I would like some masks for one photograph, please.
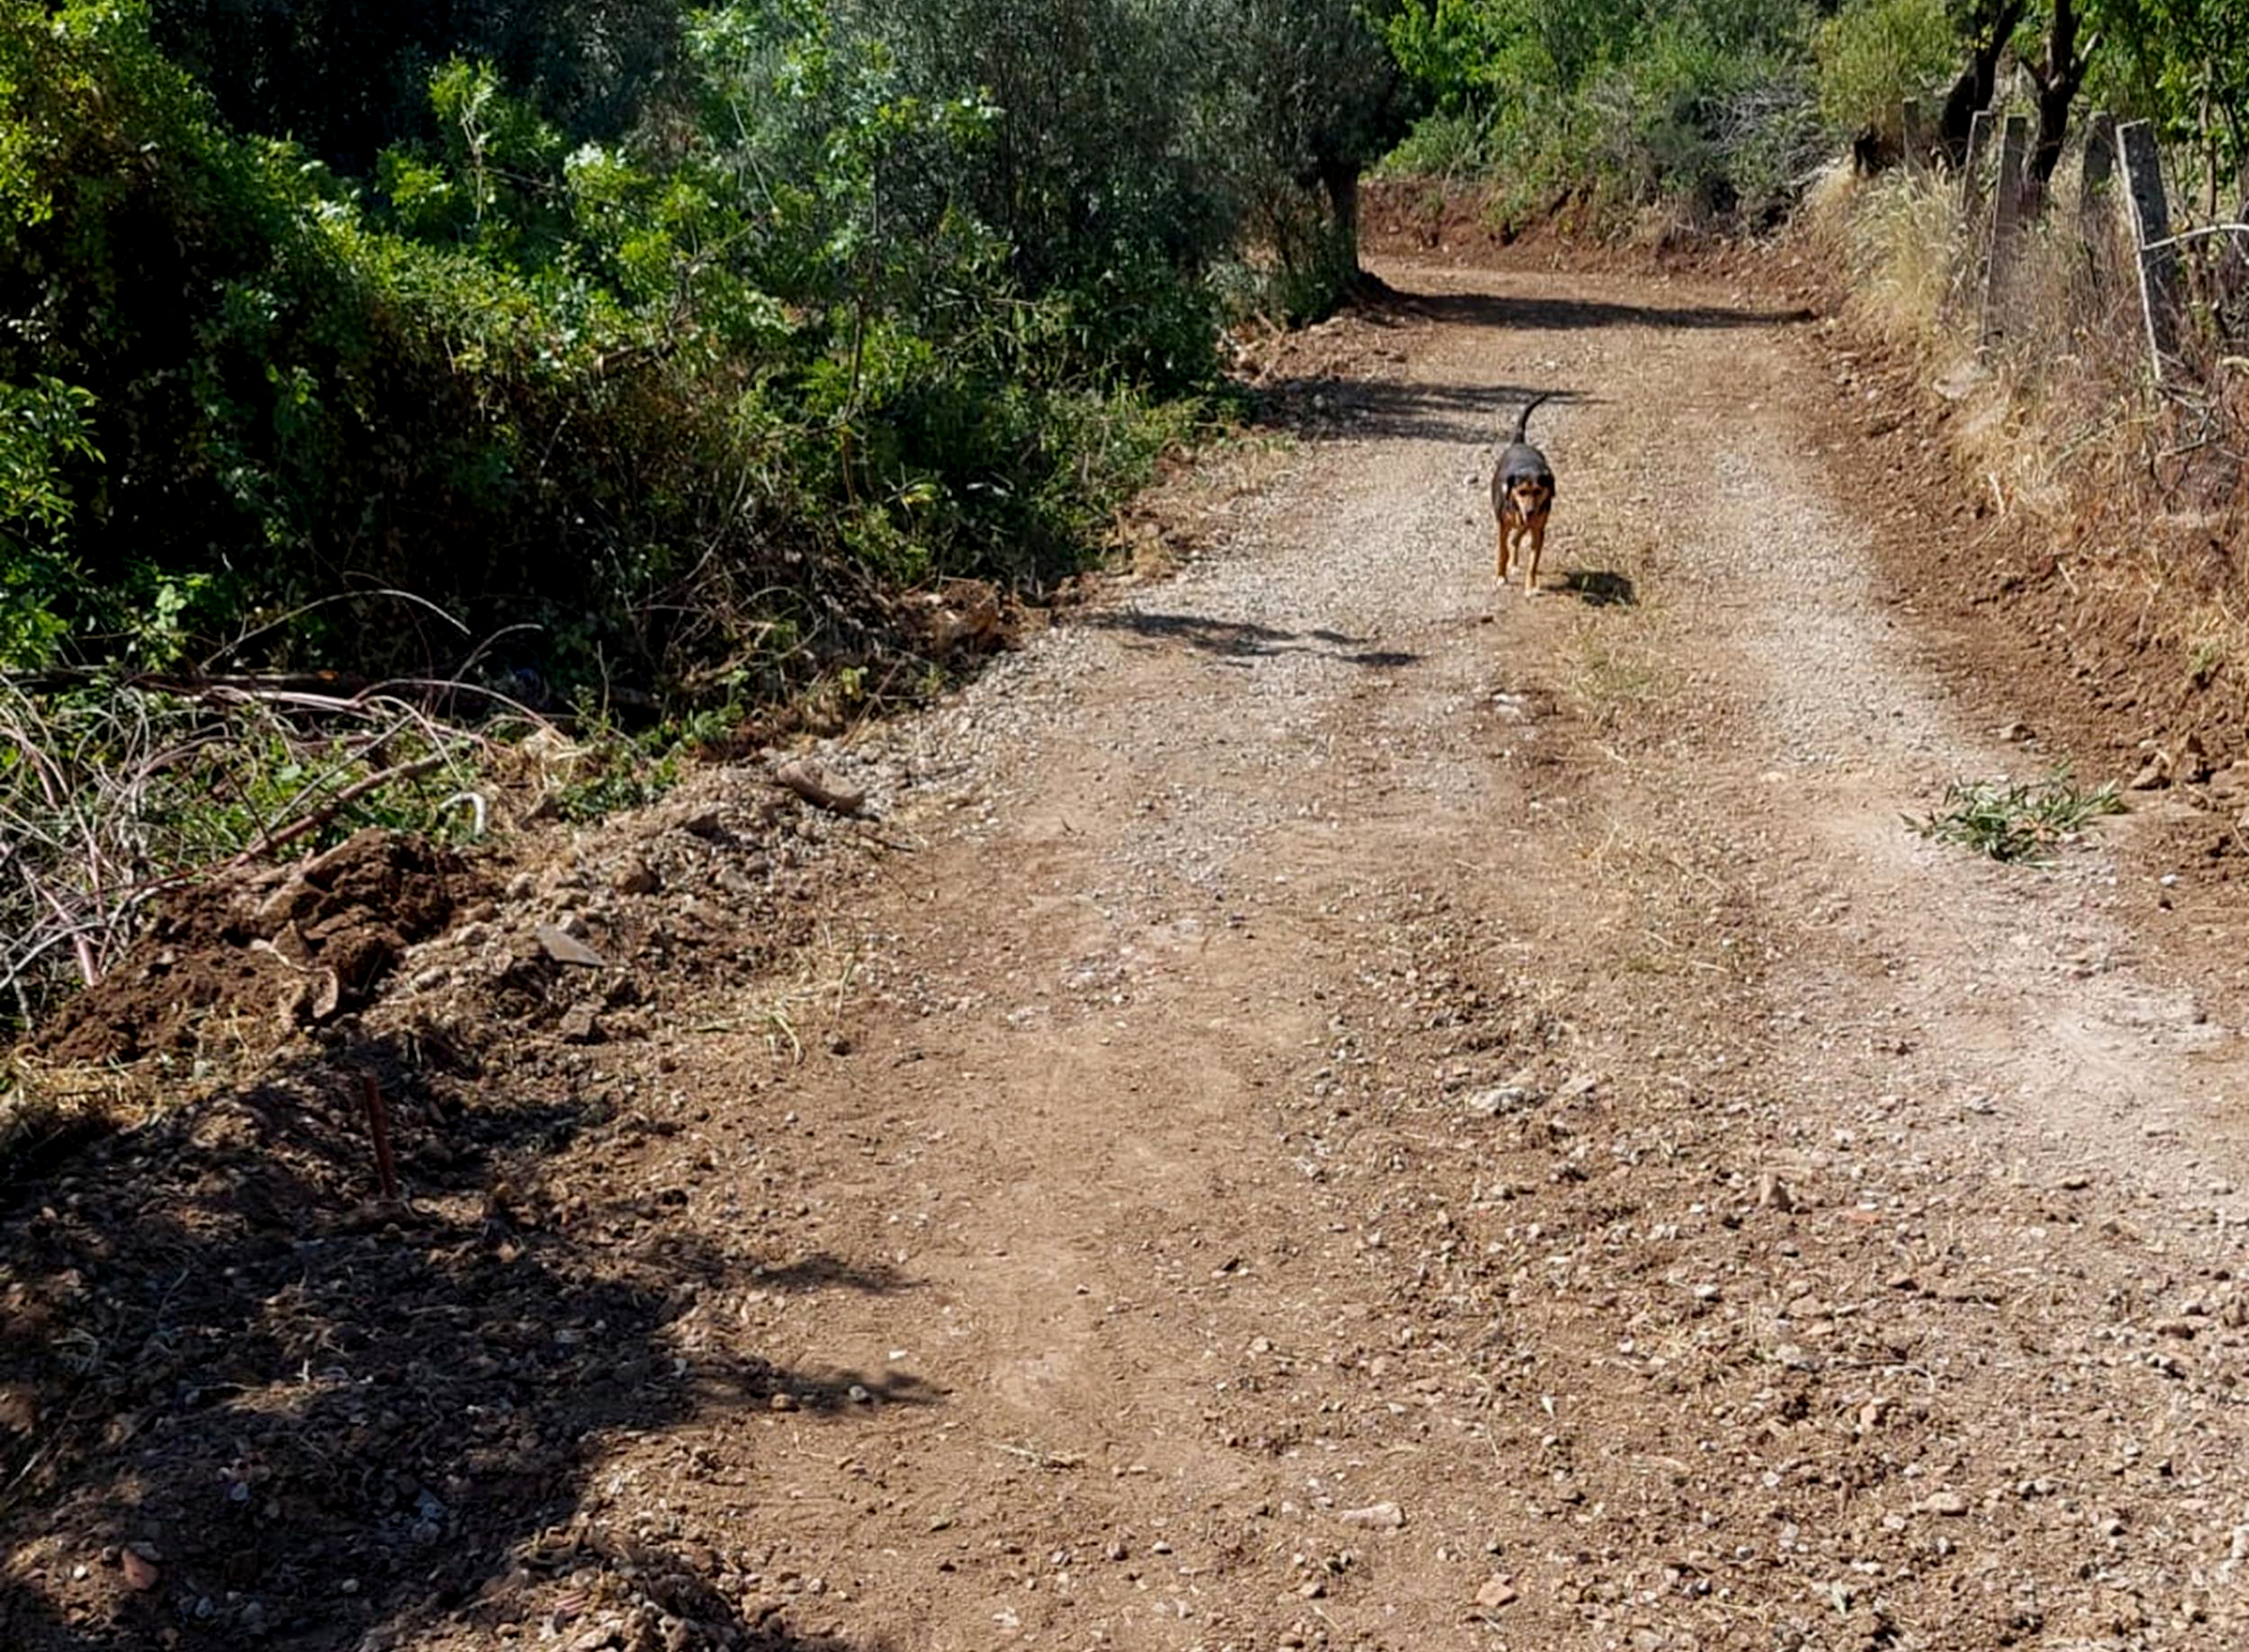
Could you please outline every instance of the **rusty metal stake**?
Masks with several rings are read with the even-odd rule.
[[[397,1202],[399,1192],[388,1124],[387,1110],[375,1079],[372,1073],[362,1073],[363,1093],[382,1198],[389,1202]]]

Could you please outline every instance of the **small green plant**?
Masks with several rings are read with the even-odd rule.
[[[2072,839],[2097,817],[2123,813],[2125,806],[2113,782],[2090,790],[2075,784],[2066,766],[2037,781],[1954,781],[1948,786],[1941,808],[1922,819],[1907,816],[1907,823],[1923,837],[1964,846],[2001,862],[2045,864],[2052,849]]]

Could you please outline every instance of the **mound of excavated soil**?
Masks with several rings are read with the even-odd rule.
[[[217,879],[173,894],[118,966],[58,1013],[31,1047],[46,1060],[67,1064],[121,1062],[193,1046],[211,1028],[227,1027],[233,1041],[256,1046],[273,1034],[364,1005],[411,945],[439,932],[481,886],[459,857],[418,839],[369,828],[323,853],[289,867]]]

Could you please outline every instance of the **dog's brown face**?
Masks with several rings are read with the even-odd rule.
[[[1543,478],[1520,478],[1509,487],[1507,496],[1509,507],[1517,520],[1527,523],[1536,520],[1549,511],[1554,494],[1553,485]]]

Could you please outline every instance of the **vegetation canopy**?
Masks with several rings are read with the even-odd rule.
[[[751,701],[866,649],[887,588],[945,573],[1035,583],[1070,569],[1097,543],[1111,507],[1212,391],[1225,305],[1309,315],[1333,304],[1355,270],[1335,222],[1359,170],[1381,151],[1399,80],[1356,8],[1330,0],[1049,0],[494,6],[11,4],[0,15],[0,516],[11,552],[0,613],[0,669],[325,666],[366,677],[476,670],[520,698],[562,705],[582,695],[675,709]]]

